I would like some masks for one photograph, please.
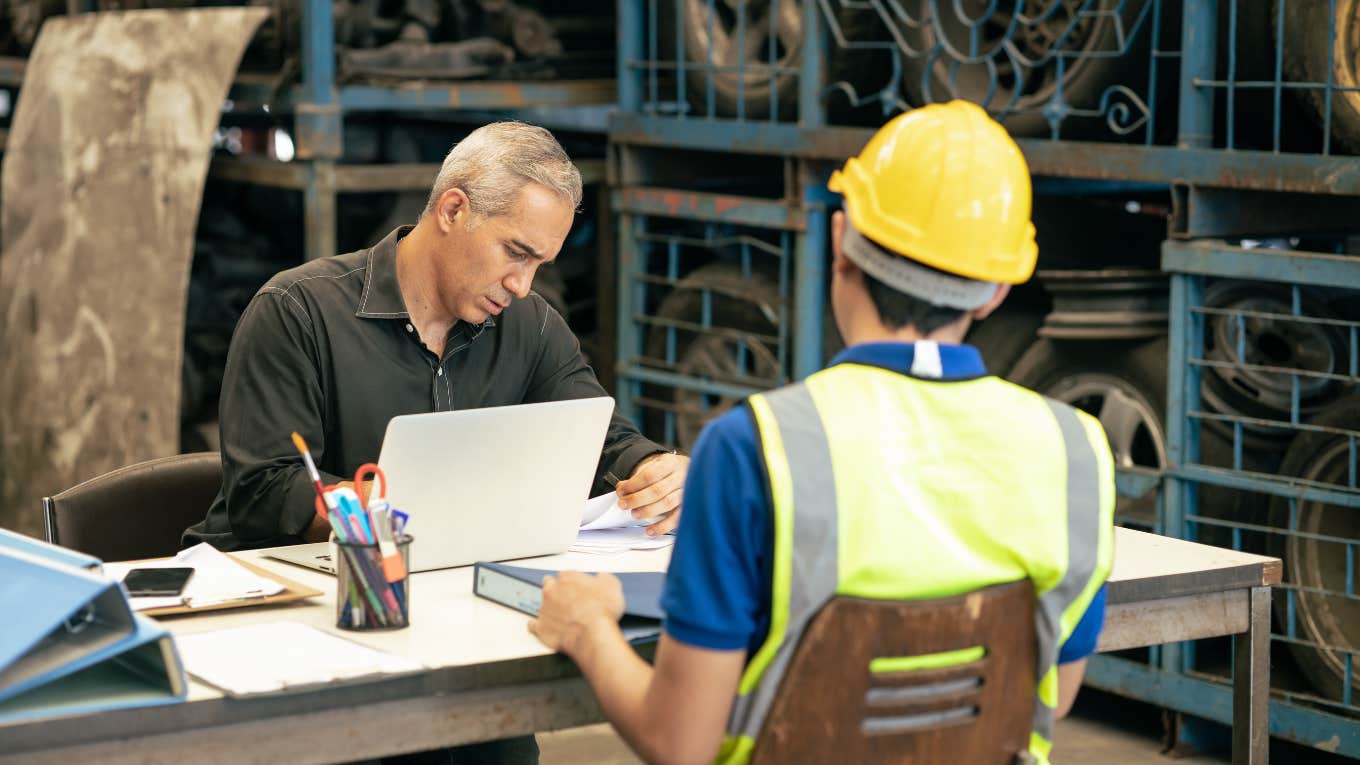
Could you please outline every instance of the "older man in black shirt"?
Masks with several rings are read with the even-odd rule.
[[[363,463],[376,461],[388,420],[402,414],[591,397],[605,395],[562,317],[529,288],[537,268],[557,257],[582,196],[580,175],[548,131],[518,123],[494,123],[473,132],[449,152],[418,224],[398,229],[370,249],[315,261],[276,275],[259,291],[244,313],[234,334],[225,373],[220,407],[224,483],[205,520],[185,531],[185,543],[205,541],[226,550],[324,540],[329,530],[313,511],[314,490],[289,436],[294,429],[305,437],[326,482],[341,482]],[[667,516],[648,531],[661,534],[675,526],[687,460],[648,440],[616,412],[597,471],[597,492],[617,485],[622,505],[639,517]]]

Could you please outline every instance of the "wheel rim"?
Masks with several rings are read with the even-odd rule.
[[[1308,639],[1320,644],[1356,647],[1354,636],[1360,633],[1360,604],[1343,596],[1299,591],[1295,594],[1297,619]],[[1347,592],[1345,544],[1292,535],[1288,540],[1286,562],[1294,581],[1301,587],[1339,593]],[[1290,524],[1290,530],[1352,540],[1360,538],[1360,525],[1353,510],[1320,502],[1299,503],[1296,522]],[[1348,480],[1349,446],[1345,438],[1339,438],[1329,444],[1314,457],[1300,477],[1324,483],[1344,485]],[[1310,655],[1305,661],[1318,665],[1331,682],[1319,685],[1340,687],[1345,681],[1345,656],[1333,651],[1299,646]],[[1360,679],[1352,672],[1351,687],[1360,687]]]
[[[773,41],[775,51],[773,59],[776,66],[791,66],[800,49],[803,35],[801,3],[785,0],[778,3],[772,31],[771,26],[772,7],[769,2],[743,2],[732,0],[714,3],[711,17],[707,0],[684,0],[689,42],[685,54],[691,63],[725,67],[746,66],[740,78],[748,90],[768,86],[770,79],[770,46]],[[738,80],[738,72],[713,72],[716,81],[729,83],[734,87]],[[742,4],[747,8],[744,29],[739,23],[739,8]],[[792,75],[782,73],[777,76],[782,80]]]
[[[686,349],[676,368],[677,372],[688,377],[730,384],[765,388],[777,386],[782,380],[778,358],[764,343],[750,335],[705,335],[698,336]],[[679,388],[674,391],[676,442],[683,450],[692,447],[704,425],[737,403],[741,399]]]
[[[994,3],[975,0],[967,4],[976,13],[960,14],[951,9],[940,11],[936,1],[932,21],[932,32],[936,42],[944,47],[931,68],[934,78],[949,91],[948,96],[973,101],[993,110],[1018,111],[1036,109],[1049,102],[1057,90],[1058,81],[1055,45],[1061,42],[1060,50],[1074,53],[1087,50],[1104,31],[1108,22],[1105,17],[1082,13],[1085,0],[1059,0],[1042,4],[1036,11],[1017,19],[1014,13],[992,8]],[[1066,55],[1063,69],[1064,81],[1071,80],[1083,67],[1087,57]],[[968,42],[975,29],[980,39],[976,55],[970,55]],[[946,93],[929,93],[929,100],[939,101]],[[985,10],[993,10],[987,17],[981,16]]]
[[[1323,373],[1333,373],[1338,369],[1339,355],[1333,334],[1318,325],[1254,317],[1242,318],[1240,331],[1236,317],[1217,316],[1212,320],[1215,345],[1213,356],[1237,365],[1277,366]],[[1240,368],[1229,370],[1216,367],[1213,371],[1234,389],[1278,413],[1289,415],[1292,393],[1293,375]],[[1221,307],[1237,311],[1289,314],[1292,307],[1282,299],[1272,296],[1255,295],[1227,302]],[[1335,382],[1325,378],[1300,376],[1298,380],[1300,402],[1324,398],[1336,388]],[[1242,354],[1238,348],[1240,333],[1242,342]]]
[[[1102,373],[1077,373],[1066,376],[1044,392],[1051,397],[1087,412],[1099,420],[1106,434],[1116,467],[1138,467],[1163,470],[1167,464],[1165,433],[1156,408],[1141,391],[1123,379]],[[1138,498],[1118,497],[1115,514],[1150,525],[1156,517],[1156,492]]]

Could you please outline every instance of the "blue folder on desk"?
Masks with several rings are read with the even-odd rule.
[[[152,620],[132,612],[122,585],[85,569],[59,562],[58,557],[0,538],[0,613],[5,614],[5,628],[0,631],[0,725],[20,720],[182,701],[188,692],[185,675],[170,634]]]
[[[102,561],[96,557],[43,541],[38,539],[0,528],[0,550],[13,550],[33,554],[53,562],[84,569],[97,573],[102,572]]]
[[[544,575],[559,573],[555,570],[534,569],[491,562],[477,562],[474,568],[474,594],[535,617],[541,605],[541,583]],[[665,574],[660,572],[614,572],[621,582],[625,601],[625,612],[619,626],[628,640],[636,642],[658,636],[664,615],[660,603]]]

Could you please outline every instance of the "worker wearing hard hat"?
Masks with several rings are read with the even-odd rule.
[[[975,105],[959,101],[920,108],[891,120],[829,182],[844,198],[846,211],[834,213],[831,299],[838,327],[849,346],[825,369],[787,388],[756,396],[711,423],[696,443],[683,499],[684,515],[662,596],[666,619],[653,667],[639,660],[617,630],[623,600],[617,578],[568,573],[544,583],[542,612],[529,628],[549,646],[576,659],[621,735],[648,761],[748,760],[777,687],[809,618],[834,595],[910,600],[947,597],[1006,582],[1030,579],[1036,593],[1037,687],[1029,756],[1047,763],[1054,720],[1069,709],[1103,621],[1105,580],[1112,560],[1113,462],[1104,434],[1095,418],[987,374],[977,350],[961,343],[971,323],[991,314],[1014,285],[1031,277],[1036,260],[1029,174],[1021,154],[1007,132]]]

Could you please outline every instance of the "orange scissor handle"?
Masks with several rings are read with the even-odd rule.
[[[318,517],[324,522],[328,522],[328,517],[327,510],[320,496],[314,498],[314,506]],[[340,488],[338,484],[324,485],[323,490],[327,492]]]
[[[380,498],[385,497],[387,487],[385,475],[380,467],[374,463],[365,463],[357,469],[354,478],[355,490],[359,495],[361,506],[367,509],[371,495]],[[381,488],[375,487],[376,495],[371,491],[365,491],[365,475],[370,476],[380,484]]]

